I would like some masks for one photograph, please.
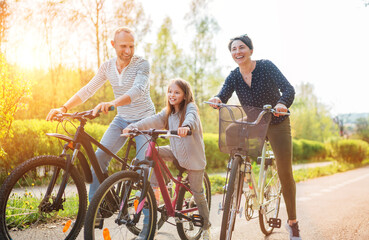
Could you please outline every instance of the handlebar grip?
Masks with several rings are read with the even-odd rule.
[[[170,134],[174,135],[178,135],[178,134],[177,130],[172,130],[171,129]],[[192,131],[191,130],[186,134],[188,135],[192,135]]]
[[[116,109],[115,108],[114,106],[110,106],[108,109],[108,111],[112,111]],[[99,114],[101,111],[101,109],[99,109],[98,112]]]
[[[290,113],[288,112],[276,112],[275,110],[274,114],[286,115],[290,115]]]

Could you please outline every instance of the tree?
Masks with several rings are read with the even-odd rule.
[[[0,157],[2,157],[6,154],[1,146],[2,140],[10,136],[12,123],[14,119],[14,115],[20,108],[24,107],[21,100],[29,94],[29,86],[28,82],[23,79],[15,74],[10,68],[4,56],[0,53]]]
[[[9,7],[6,1],[4,0],[0,0],[0,53],[2,50],[2,43],[6,41],[6,33],[9,27],[8,24],[8,18],[10,15]]]
[[[182,50],[178,48],[172,38],[173,33],[172,26],[172,20],[168,17],[164,19],[163,23],[160,28],[157,35],[157,39],[151,54],[152,57],[151,72],[150,76],[152,85],[151,92],[152,99],[155,105],[156,109],[160,110],[165,106],[165,102],[163,96],[167,95],[166,94],[166,87],[169,79],[180,76],[182,75],[184,70],[183,66],[182,57]]]
[[[219,28],[217,21],[208,14],[207,9],[209,1],[207,0],[192,0],[190,7],[190,11],[184,16],[188,23],[187,27],[190,31],[196,33],[191,43],[191,55],[188,56],[186,65],[188,69],[187,78],[192,85],[197,100],[197,104],[201,103],[205,100],[204,91],[204,84],[207,74],[216,71],[216,57],[215,59],[216,51],[213,43],[213,39]]]
[[[296,95],[295,100],[291,108],[292,130],[293,137],[297,139],[305,139],[319,141],[323,141],[329,138],[334,136],[338,136],[338,129],[331,116],[328,109],[324,104],[320,103],[314,93],[314,89],[312,85],[308,83],[303,83],[296,87]]]
[[[369,142],[369,118],[359,118],[356,122],[356,135],[358,135],[358,137],[367,142]]]

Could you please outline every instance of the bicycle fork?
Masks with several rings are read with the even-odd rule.
[[[65,157],[66,161],[66,168],[57,195],[53,198],[53,202],[51,205],[49,201],[51,194],[54,188],[58,177],[60,173],[60,168],[55,167],[53,173],[53,175],[47,189],[45,196],[41,202],[39,206],[39,209],[43,212],[50,212],[54,210],[59,211],[57,210],[64,209],[62,205],[63,201],[62,197],[67,186],[71,168],[72,167],[77,156],[80,148],[80,143],[77,143],[74,149],[72,157],[68,154],[65,153],[68,148],[72,148],[68,145],[70,144],[65,144],[63,151],[60,157]]]

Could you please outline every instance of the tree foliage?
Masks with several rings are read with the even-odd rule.
[[[10,15],[9,5],[8,4],[6,0],[0,0],[0,53],[2,49],[2,43],[6,41],[6,33],[9,27],[8,22],[8,18]]]
[[[6,154],[1,146],[2,140],[8,137],[11,133],[11,129],[12,123],[14,119],[14,114],[21,108],[25,106],[21,104],[24,97],[28,96],[29,92],[29,83],[19,76],[14,73],[8,64],[4,56],[0,53],[0,157],[2,157]]]
[[[219,26],[216,20],[209,14],[207,10],[209,2],[208,0],[193,0],[190,5],[190,11],[185,15],[185,19],[188,23],[187,27],[190,32],[194,33],[190,48],[191,49],[190,54],[187,58],[186,67],[187,65],[187,80],[189,80],[192,85],[197,100],[197,104],[202,103],[207,97],[205,96],[206,92],[206,83],[208,74],[217,71],[216,64],[216,50],[213,44],[213,40],[216,34],[219,30]]]
[[[150,77],[151,81],[151,96],[157,110],[161,110],[166,104],[165,97],[167,89],[168,81],[169,80],[175,77],[180,77],[184,75],[185,69],[183,65],[183,57],[182,50],[176,44],[173,38],[172,20],[167,16],[163,21],[163,22],[157,34],[157,38],[154,47],[149,55],[149,59],[152,61]]]
[[[356,123],[356,133],[359,138],[369,143],[369,118],[359,118]]]
[[[292,129],[293,137],[297,139],[305,139],[318,141],[322,141],[326,140],[331,137],[338,136],[339,131],[336,125],[330,115],[328,108],[323,104],[318,101],[318,99],[314,93],[314,90],[312,85],[308,83],[303,83],[297,86],[296,93],[296,97],[291,109]]]

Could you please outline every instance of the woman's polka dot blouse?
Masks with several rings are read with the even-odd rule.
[[[269,60],[257,60],[255,69],[252,73],[252,77],[251,88],[244,81],[238,67],[230,73],[217,96],[220,98],[223,103],[226,103],[235,91],[242,106],[250,106],[262,108],[264,105],[269,104],[273,107],[278,103],[283,103],[288,109],[292,104],[294,99],[295,91],[293,87],[275,65]],[[270,124],[277,124],[283,121],[288,116],[283,116],[277,117],[273,116]]]

